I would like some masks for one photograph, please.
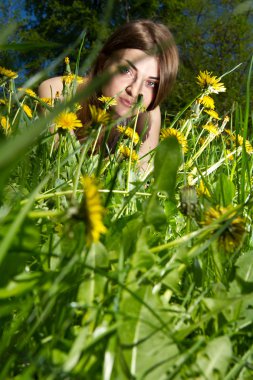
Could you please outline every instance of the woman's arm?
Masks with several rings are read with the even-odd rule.
[[[63,88],[62,76],[57,76],[59,77],[54,77],[46,80],[41,83],[38,88],[38,93],[39,97],[43,98],[47,98],[54,99],[56,96],[57,91],[60,95],[61,96]]]
[[[161,115],[160,108],[158,105],[154,110],[141,114],[138,119],[137,127],[137,131],[142,138],[142,143],[140,147],[139,153],[140,159],[140,166],[141,170],[145,171],[148,169],[151,156],[148,153],[152,151],[158,145],[161,125]]]

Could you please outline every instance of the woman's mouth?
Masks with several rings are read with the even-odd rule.
[[[134,103],[134,102],[124,98],[120,97],[119,98],[120,103],[124,105],[124,106],[128,108],[132,108],[132,107]]]

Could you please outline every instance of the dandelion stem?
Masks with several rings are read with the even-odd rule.
[[[191,106],[196,100],[200,95],[199,93],[191,102],[184,107],[182,111],[178,113],[173,121],[170,126],[172,128],[177,122],[185,112],[187,109],[191,107]]]
[[[73,184],[73,189],[72,198],[75,199],[77,191],[77,189],[81,172],[82,165],[87,152],[87,151],[89,144],[85,145],[85,148],[82,149],[81,154],[77,168],[77,169]]]
[[[62,140],[62,136],[60,133],[59,140],[58,152],[57,161],[57,180],[61,179],[60,178],[61,161]],[[60,201],[58,197],[57,199],[57,207],[59,210],[60,206]]]
[[[102,129],[102,125],[100,125],[100,126],[97,133],[95,141],[92,148],[91,157],[93,157],[97,144],[100,134],[100,133]]]
[[[157,253],[165,249],[168,249],[177,246],[186,244],[188,241],[198,236],[203,233],[205,234],[207,233],[208,235],[213,228],[213,226],[206,226],[208,227],[203,227],[203,228],[196,231],[194,231],[175,240],[152,248],[149,250],[153,253]]]
[[[61,154],[62,140],[62,136],[60,133],[59,140],[58,152],[57,161],[57,179],[61,178],[60,177],[61,160]]]
[[[45,210],[47,211],[41,210],[35,210],[28,213],[28,215],[29,218],[36,218],[34,219],[41,218],[47,218],[56,217],[60,215],[61,215],[61,211],[57,210]]]
[[[67,195],[72,195],[73,197],[74,190],[67,190],[65,191],[60,191],[56,192],[46,193],[36,196],[36,201],[49,199],[55,197],[59,197]],[[116,194],[129,195],[129,194],[130,193],[125,190],[118,190],[112,189],[114,190],[106,189],[99,189],[97,190],[101,193],[109,193],[111,192]],[[151,193],[139,192],[135,192],[135,195],[140,196],[150,197],[151,195]],[[80,190],[76,189],[75,192],[75,194],[79,193],[83,193],[83,190]],[[27,201],[28,200],[23,200],[19,203],[21,204],[25,204]],[[162,195],[158,195],[158,197],[165,197]]]
[[[134,136],[136,132],[137,123],[139,115],[140,109],[140,107],[138,107],[137,112],[135,119],[134,125],[132,138],[131,139],[130,148],[130,152],[128,164],[127,182],[127,192],[129,192],[130,177],[131,173],[131,169],[132,157],[133,149],[134,141],[133,143]]]
[[[242,65],[242,63],[240,63],[233,68],[225,73],[218,78],[221,79],[225,76],[229,74],[234,71]]]

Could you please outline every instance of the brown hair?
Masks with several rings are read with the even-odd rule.
[[[141,50],[147,54],[158,57],[160,74],[159,83],[155,97],[153,101],[149,106],[147,111],[153,110],[168,95],[171,90],[176,78],[178,69],[179,61],[178,51],[173,37],[170,31],[165,25],[148,20],[131,21],[121,26],[115,30],[105,43],[92,66],[89,77],[89,81],[103,73],[107,62],[116,52],[122,49],[137,49]],[[99,107],[99,102],[97,98],[101,95],[101,89],[96,92],[85,101],[79,114],[79,116],[85,125],[90,120],[90,114],[88,104],[93,104]],[[84,129],[78,133],[84,133]]]
[[[175,81],[178,69],[179,62],[178,51],[173,37],[170,31],[165,25],[148,20],[140,20],[136,21],[131,21],[118,28],[109,38],[104,45],[95,62],[91,71],[91,78],[92,78],[102,73],[106,62],[116,51],[123,49],[138,49],[143,51],[147,54],[158,57],[160,72],[160,79],[159,84],[155,98],[151,105],[148,107],[148,111],[154,109],[170,92]]]

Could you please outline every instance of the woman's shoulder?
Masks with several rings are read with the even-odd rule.
[[[55,98],[57,91],[60,95],[61,94],[63,89],[63,85],[62,76],[57,76],[45,80],[39,85],[38,89],[38,93],[39,97],[44,98]]]
[[[138,122],[138,126],[143,127],[143,126],[148,124],[149,128],[153,127],[157,127],[160,128],[161,120],[161,116],[160,107],[158,106],[152,110],[144,112],[139,115]]]
[[[61,96],[63,89],[63,76],[57,76],[45,80],[39,85],[38,89],[38,93],[39,97],[51,98],[55,98],[57,91]],[[88,78],[87,77],[83,77],[83,79],[82,83],[78,83],[78,90],[82,90],[83,86],[85,86],[88,80]]]

